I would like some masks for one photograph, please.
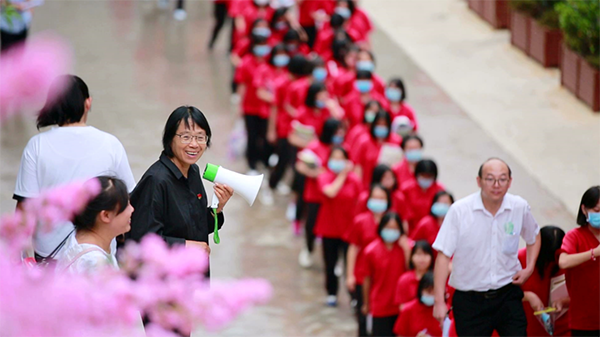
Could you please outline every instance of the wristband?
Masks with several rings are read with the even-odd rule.
[[[591,259],[592,261],[596,261],[597,259],[597,258],[594,253],[594,249],[591,249],[590,251],[591,255]]]

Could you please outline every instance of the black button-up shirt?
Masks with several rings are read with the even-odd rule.
[[[176,244],[185,244],[185,240],[199,241],[208,243],[208,235],[214,231],[214,217],[212,209],[208,208],[207,197],[201,178],[198,165],[191,165],[186,179],[179,169],[163,152],[159,160],[152,165],[145,173],[131,194],[130,202],[135,209],[131,219],[131,231],[126,234],[126,238],[138,241],[146,234],[151,232],[160,235],[169,245]],[[218,226],[220,229],[224,222],[224,217],[221,212],[218,216]]]

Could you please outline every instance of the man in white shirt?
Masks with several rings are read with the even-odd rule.
[[[512,181],[511,170],[505,162],[497,158],[491,158],[482,164],[478,172],[477,183],[481,190],[458,201],[452,205],[441,227],[433,246],[439,253],[434,267],[434,287],[435,299],[434,316],[441,322],[448,312],[444,293],[452,259],[452,272],[450,276],[449,284],[456,289],[452,302],[456,329],[458,336],[491,336],[495,329],[501,336],[526,336],[527,321],[522,304],[523,293],[518,285],[523,284],[533,272],[541,243],[539,236],[539,226],[531,214],[529,205],[523,198],[507,193]],[[527,245],[527,268],[522,270],[518,257],[519,236],[523,238]]]

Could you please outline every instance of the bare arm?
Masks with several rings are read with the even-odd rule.
[[[363,306],[362,311],[364,315],[365,315],[369,314],[370,310],[369,296],[370,292],[371,282],[371,278],[369,277],[365,277],[363,281],[362,289],[363,295],[362,293],[363,299]]]
[[[450,273],[450,257],[446,256],[440,251],[438,251],[438,255],[435,263],[434,270],[434,295],[435,299],[434,312],[434,316],[438,321],[442,322],[446,316],[447,312],[447,308],[445,298],[445,292],[446,284],[448,277]]]
[[[311,178],[315,178],[318,177],[321,172],[322,168],[311,168],[305,163],[301,161],[297,161],[295,166],[298,172],[306,176]]]
[[[347,286],[350,291],[354,291],[355,287],[355,282],[354,272],[357,254],[358,254],[358,247],[352,244],[350,244],[350,245],[347,252],[347,264],[346,268],[347,274],[347,279],[346,280]]]
[[[328,198],[335,198],[343,186],[347,178],[349,173],[353,169],[352,163],[348,161],[346,164],[346,166],[342,172],[340,172],[333,182],[328,185],[324,187],[323,192]]]
[[[591,254],[590,250],[585,252],[573,254],[569,254],[564,252],[560,254],[558,262],[560,269],[567,269],[576,267],[590,260],[591,258]],[[594,249],[594,256],[599,256],[600,252],[600,245]]]
[[[531,275],[533,273],[541,245],[541,238],[539,233],[538,233],[535,240],[534,244],[526,246],[527,259],[526,264],[526,268],[518,272],[513,278],[513,283],[517,285],[523,284]]]
[[[274,94],[263,88],[259,88],[257,91],[257,97],[262,100],[268,103],[273,103],[275,99],[275,98]]]
[[[271,105],[270,109],[270,113],[268,122],[267,135],[267,141],[272,144],[275,144],[277,140],[276,124],[277,122],[277,108],[275,105]]]

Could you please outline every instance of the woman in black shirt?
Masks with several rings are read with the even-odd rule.
[[[209,254],[208,235],[214,231],[214,211],[207,207],[207,196],[201,178],[199,168],[196,164],[206,149],[210,146],[211,132],[207,119],[201,111],[194,107],[183,106],[176,109],[168,118],[163,135],[163,150],[158,161],[147,170],[131,194],[131,204],[136,209],[131,219],[131,230],[125,237],[138,241],[146,234],[151,232],[160,235],[169,245],[180,244],[188,246],[194,245],[204,248]],[[214,190],[219,201],[217,210],[218,226],[220,229],[224,222],[223,209],[233,193],[233,189],[227,185],[215,184]]]

